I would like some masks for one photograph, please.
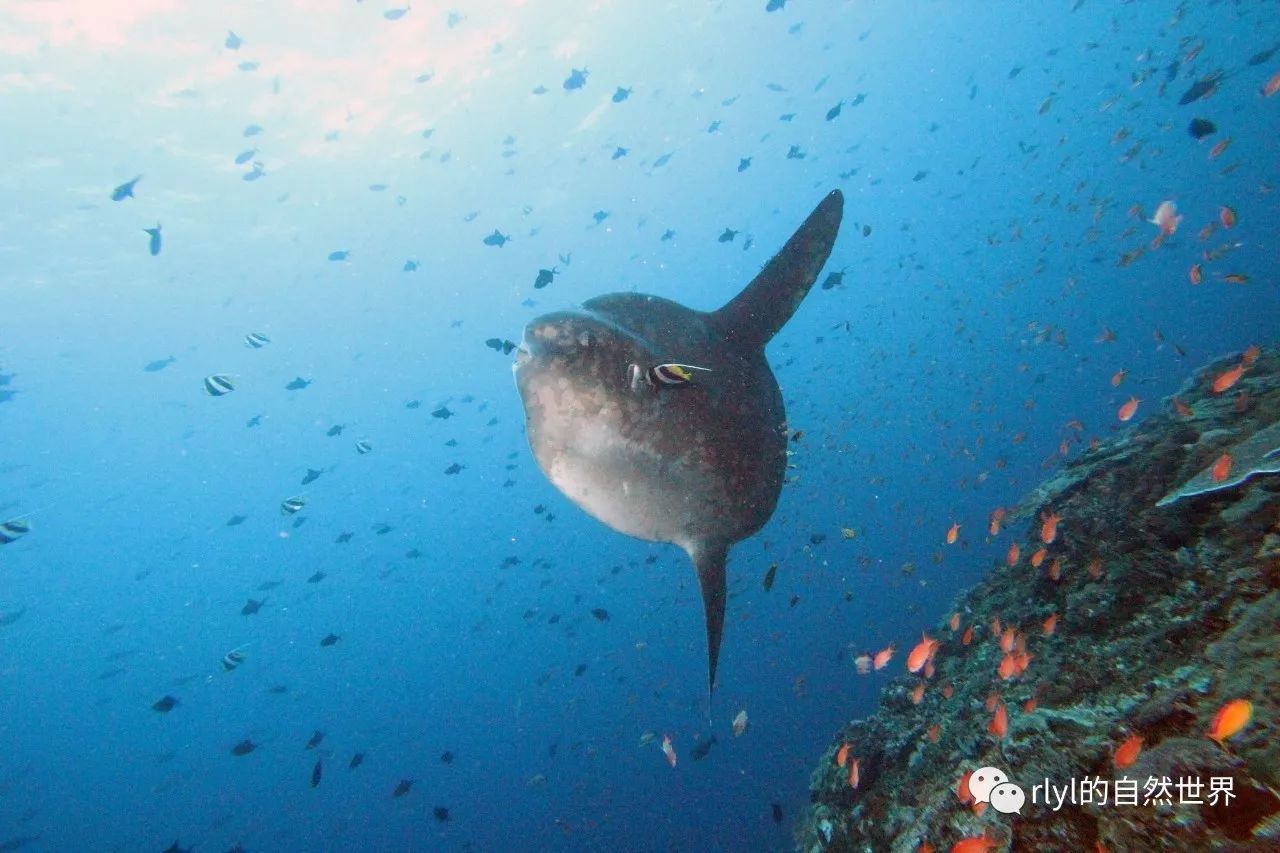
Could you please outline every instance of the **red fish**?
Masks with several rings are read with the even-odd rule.
[[[1232,139],[1229,136],[1213,146],[1209,153],[1208,158],[1209,160],[1213,160],[1220,156],[1230,146]]]
[[[1050,544],[1055,541],[1057,533],[1057,526],[1061,519],[1059,515],[1055,512],[1048,512],[1042,515],[1042,524],[1040,532],[1042,541],[1046,544]]]
[[[891,642],[888,646],[876,653],[873,659],[873,669],[879,670],[886,666],[893,655],[895,651],[895,646]]]
[[[910,651],[907,661],[907,667],[910,672],[919,672],[936,652],[939,642],[922,634],[922,640]]]
[[[1221,483],[1228,477],[1232,466],[1232,458],[1227,452],[1223,452],[1212,465],[1210,473],[1211,478],[1214,483]]]
[[[1006,564],[1011,567],[1016,565],[1020,556],[1020,546],[1015,542],[1010,544],[1006,556]]]
[[[1127,369],[1121,368],[1112,375],[1111,382],[1112,387],[1118,387],[1124,380],[1127,375]]]
[[[1054,634],[1059,616],[1055,613],[1051,613],[1044,621],[1042,627],[1042,632],[1043,636],[1050,636]]]
[[[946,533],[946,540],[947,544],[954,544],[957,540],[959,531],[961,526],[959,522],[953,522],[953,523]]]
[[[1280,91],[1280,71],[1278,71],[1265,83],[1261,90],[1262,96],[1268,98]]]
[[[669,735],[664,734],[661,746],[661,748],[670,766],[674,768],[677,762],[677,756],[673,746],[672,741]]]
[[[1116,748],[1113,757],[1114,766],[1119,769],[1123,769],[1133,765],[1141,751],[1143,739],[1136,734],[1132,734]]]
[[[1236,223],[1237,219],[1235,211],[1230,206],[1222,206],[1219,210],[1219,221],[1224,229],[1231,229]]]
[[[1203,277],[1203,272],[1202,265],[1198,263],[1191,265],[1188,273],[1188,277],[1192,285],[1197,285],[1201,284]]]
[[[1234,368],[1225,371],[1217,376],[1212,383],[1212,392],[1215,394],[1221,394],[1235,385],[1241,377],[1245,369],[1243,362]]]
[[[1126,422],[1132,419],[1136,413],[1140,400],[1132,395],[1129,400],[1122,405],[1118,410],[1117,414],[1118,418],[1121,422]]]
[[[1006,707],[1003,702],[997,701],[994,711],[993,717],[986,730],[998,738],[1002,739],[1006,736],[1008,728],[1008,719]]]
[[[1176,231],[1183,217],[1177,214],[1176,204],[1171,201],[1162,201],[1158,207],[1155,214],[1149,221],[1160,229],[1160,237],[1172,236]]]

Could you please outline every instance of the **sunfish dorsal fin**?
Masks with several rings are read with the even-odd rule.
[[[831,252],[843,214],[843,194],[834,189],[814,210],[783,247],[754,279],[731,301],[710,316],[711,323],[724,338],[744,346],[762,348],[788,321],[812,286]]]
[[[688,551],[694,563],[700,585],[704,608],[707,642],[708,664],[708,686],[709,698],[714,688],[723,629],[726,600],[726,563],[728,547],[726,543],[712,543],[698,543]]]

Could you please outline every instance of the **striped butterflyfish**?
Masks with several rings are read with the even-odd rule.
[[[24,519],[19,518],[0,523],[0,545],[12,543],[26,534],[30,531],[30,523]]]
[[[228,672],[232,671],[245,661],[245,657],[242,648],[233,649],[224,656],[221,662],[224,671]]]
[[[367,440],[356,441],[355,448],[358,453],[362,455],[369,453],[373,448],[371,443]]]
[[[245,336],[245,341],[246,345],[255,349],[264,347],[272,341],[265,333],[254,332]]]
[[[204,387],[205,391],[208,395],[216,397],[225,395],[234,390],[234,382],[231,376],[224,374],[213,374],[208,376],[204,380]]]
[[[281,515],[290,516],[302,510],[306,503],[306,498],[302,496],[293,496],[284,500],[280,505]]]
[[[691,365],[676,363],[662,363],[646,370],[637,364],[633,363],[628,366],[628,378],[631,389],[637,392],[643,385],[655,388],[662,386],[678,386],[690,383],[694,377],[693,371],[710,372],[710,369]]]

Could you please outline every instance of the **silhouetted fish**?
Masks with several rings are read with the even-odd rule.
[[[329,253],[328,258],[329,261],[342,261],[347,259],[350,254],[350,250],[336,250]]]
[[[449,475],[455,475],[461,472],[464,466],[457,463],[453,463],[444,470],[444,474]]]
[[[718,242],[724,243],[731,242],[734,240],[739,232],[728,228],[726,228],[718,238]]]
[[[250,739],[246,738],[231,748],[232,755],[239,757],[245,756],[256,750],[259,747]]]
[[[433,417],[446,420],[455,414],[445,406],[442,406],[431,413]]]
[[[176,698],[170,695],[166,695],[152,704],[152,709],[160,713],[167,713],[173,709],[179,702]]]
[[[770,591],[773,587],[778,567],[778,563],[772,563],[767,571],[763,581],[763,587],[766,592]]]
[[[113,201],[121,201],[127,198],[134,198],[134,188],[141,179],[142,175],[139,175],[134,178],[114,188],[110,196]]]
[[[242,608],[241,613],[243,615],[253,615],[259,612],[266,599],[260,600],[256,600],[249,598]]]
[[[324,469],[312,469],[308,468],[307,472],[301,482],[301,485],[307,485],[313,482],[317,479],[324,473]]]
[[[582,88],[585,84],[589,71],[585,68],[581,69],[572,69],[570,75],[563,81],[563,88],[568,91],[576,90]]]
[[[258,151],[255,147],[241,152],[234,158],[235,165],[243,165],[251,160],[255,156]]]
[[[776,824],[781,824],[784,818],[782,806],[777,802],[771,804],[772,818]]]
[[[364,753],[360,752],[356,752],[349,761],[349,771],[356,768],[364,761]]]
[[[450,751],[444,751],[440,756],[440,761],[445,764],[450,764],[453,762],[455,755]]]
[[[1188,124],[1188,132],[1194,139],[1201,139],[1216,132],[1216,125],[1212,121],[1201,118],[1195,118]]]
[[[149,235],[149,253],[153,256],[157,256],[161,250],[161,227],[158,223],[155,228],[147,228],[142,230]]]
[[[553,282],[555,277],[558,273],[558,268],[554,267],[550,269],[540,269],[533,285],[535,289],[540,289],[544,288]]]
[[[433,809],[433,816],[440,822],[446,822],[450,820],[450,810],[448,807],[438,806]]]
[[[329,632],[320,642],[320,646],[325,647],[334,646],[341,638],[340,636]]]
[[[701,760],[707,756],[712,746],[718,742],[717,736],[713,735],[708,738],[701,740],[691,749],[690,754],[692,760],[697,761]]]
[[[321,730],[316,730],[306,744],[304,749],[313,749],[319,745],[323,740],[325,736],[325,732]]]
[[[495,229],[493,233],[483,238],[483,244],[489,246],[493,246],[501,248],[507,242],[511,239],[509,235],[502,234],[499,230]]]
[[[413,785],[413,779],[401,779],[396,786],[392,794],[393,798],[398,798],[408,793]]]
[[[307,583],[314,584],[320,582],[327,577],[327,574],[321,570],[318,570],[307,578]]]
[[[1198,80],[1184,92],[1178,101],[1179,105],[1187,105],[1211,95],[1216,91],[1223,78],[1223,73],[1219,70],[1207,76]]]
[[[351,532],[346,532],[344,531],[335,538],[335,544],[342,544],[350,541],[354,534]]]
[[[629,97],[633,90],[629,88],[618,87],[612,97],[612,101],[615,103],[620,103],[624,101]]]
[[[230,50],[238,50],[241,46],[243,42],[242,38],[233,31],[228,31],[226,39],[224,43],[225,47]]]
[[[161,371],[176,361],[175,357],[172,355],[164,359],[153,360],[143,367],[143,371],[152,373]]]
[[[315,789],[320,783],[322,775],[322,759],[318,759],[315,764],[311,775],[310,786]]]
[[[294,391],[297,390],[302,390],[308,387],[315,380],[307,380],[300,377],[297,377],[285,386],[286,390]]]
[[[335,437],[340,436],[345,426],[344,424],[335,424],[328,429],[326,433],[327,437]]]
[[[603,622],[609,620],[610,616],[607,610],[603,608],[593,608],[591,611],[592,615],[599,621]]]
[[[0,627],[7,627],[13,625],[23,617],[27,611],[26,607],[19,608],[21,609],[0,614]]]

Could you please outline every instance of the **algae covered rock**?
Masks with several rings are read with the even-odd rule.
[[[839,730],[811,778],[811,807],[796,829],[797,849],[805,851],[945,851],[964,839],[982,839],[991,849],[1096,851],[1280,850],[1280,508],[1280,462],[1280,353],[1271,349],[1259,355],[1241,379],[1247,394],[1214,394],[1212,379],[1241,362],[1238,356],[1208,365],[1189,380],[1162,413],[1087,451],[1032,492],[1013,515],[1035,520],[1020,545],[1024,555],[1040,551],[1035,568],[1001,563],[955,603],[958,625],[941,624],[928,633],[939,641],[932,678],[904,674],[885,689],[877,712]],[[1252,702],[1252,718],[1218,743],[1208,737],[1220,708],[1238,698]],[[1009,788],[983,789],[973,771],[1000,769],[1026,798],[1020,811],[1001,813]],[[854,789],[836,758],[845,745],[846,760],[860,759],[860,783]],[[1047,541],[1039,520],[1053,516],[1062,520]],[[1225,452],[1233,462],[1226,476],[1212,469]]]

